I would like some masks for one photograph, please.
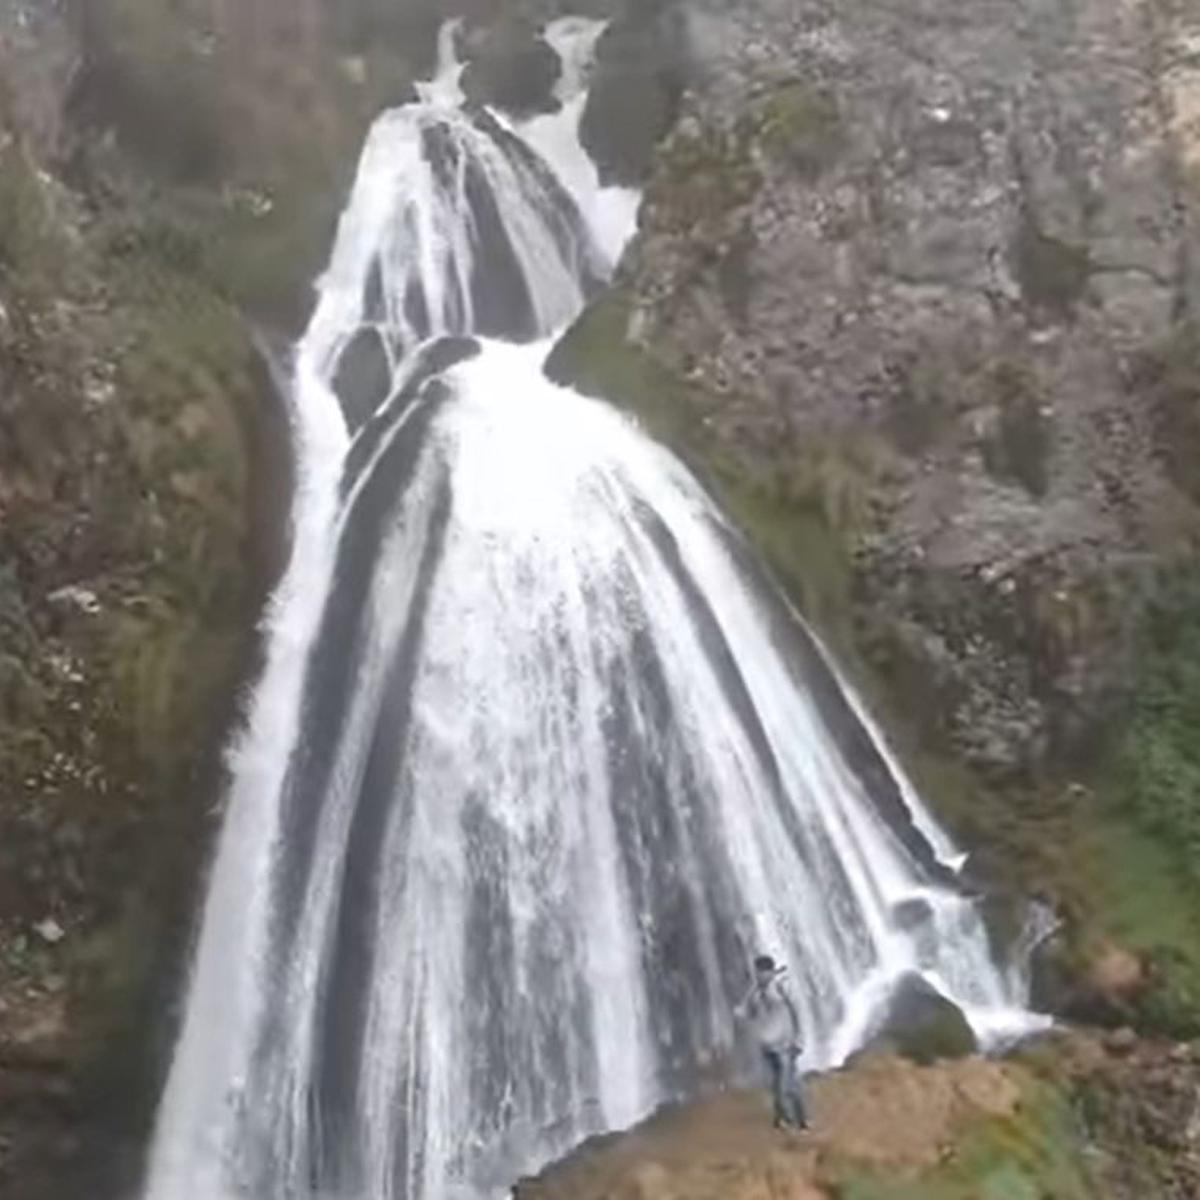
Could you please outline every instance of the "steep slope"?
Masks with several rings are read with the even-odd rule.
[[[1049,896],[1074,921],[1064,956],[1092,957],[1106,937],[1124,939],[1150,959],[1160,995],[1141,1015],[1179,1030],[1200,1028],[1200,963],[1187,933],[1200,909],[1186,854],[1197,816],[1191,751],[1180,729],[1195,710],[1195,688],[1161,664],[1195,642],[1182,634],[1196,568],[1197,283],[1197,24],[1186,6],[1154,0],[1116,7],[1098,1],[1051,12],[1036,4],[760,3],[686,6],[695,58],[708,66],[654,169],[641,226],[616,292],[600,301],[560,346],[554,372],[626,401],[698,467],[748,527],[803,605],[867,681],[930,794],[972,848],[982,875]]]

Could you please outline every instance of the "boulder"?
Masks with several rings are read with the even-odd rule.
[[[347,344],[340,357],[334,380],[334,387],[348,424],[352,431],[364,424],[386,399],[391,389],[391,371],[381,333],[373,327],[363,327]]]
[[[887,1048],[908,1059],[926,1065],[938,1060],[967,1057],[978,1049],[977,1039],[961,1010],[918,975],[911,973],[904,976],[895,988],[877,1032],[871,1042],[871,1049]]]
[[[685,77],[680,45],[684,34],[677,26],[673,8],[668,5],[646,5],[646,11],[612,25],[600,39],[587,103],[580,125],[580,138],[597,165],[603,183],[632,186],[644,182],[650,173],[656,147],[675,124]]]
[[[561,74],[561,62],[556,52],[533,27],[523,22],[510,22],[467,34],[465,54],[468,61],[462,77],[463,92],[473,103],[490,105],[517,116],[556,111],[560,104],[555,95],[555,86]]]

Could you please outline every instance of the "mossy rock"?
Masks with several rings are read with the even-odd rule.
[[[813,182],[831,168],[842,156],[848,144],[846,129],[837,99],[832,93],[815,89],[804,81],[792,81],[775,89],[757,113],[755,130],[758,142],[769,157],[786,165],[803,178]]]
[[[888,1049],[921,1065],[929,1065],[939,1060],[967,1057],[978,1049],[977,1039],[961,1010],[918,975],[909,973],[897,984],[876,1034],[870,1043],[873,1048]]]
[[[637,186],[643,184],[656,164],[656,150],[676,122],[684,81],[679,49],[685,37],[674,25],[675,16],[670,10],[658,11],[658,5],[632,5],[621,19],[612,23],[601,37],[580,127],[580,140],[596,163],[602,180],[606,185]]]
[[[494,106],[519,117],[554,111],[560,106],[555,96],[555,87],[561,75],[561,62],[556,52],[537,32],[533,25],[513,20],[487,30],[476,40],[467,34],[468,60],[461,82],[464,94],[473,103]]]

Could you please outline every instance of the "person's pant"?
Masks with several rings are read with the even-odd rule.
[[[764,1048],[763,1052],[771,1079],[774,1102],[774,1117],[776,1124],[789,1124],[799,1128],[807,1127],[807,1117],[802,1085],[797,1066],[797,1055],[792,1050],[776,1050]]]

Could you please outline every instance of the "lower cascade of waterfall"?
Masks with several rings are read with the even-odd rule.
[[[541,369],[553,337],[604,281],[636,210],[632,194],[601,188],[576,137],[595,23],[571,20],[550,29],[565,64],[559,113],[522,126],[462,104],[450,30],[440,72],[415,103],[383,115],[371,133],[310,327],[296,351],[292,402],[297,469],[292,562],[268,613],[269,659],[231,757],[232,793],[211,879],[183,1027],[162,1105],[145,1190],[151,1200],[481,1200],[595,1133],[625,1127],[725,1070],[736,1042],[732,1011],[759,948],[786,961],[805,1024],[809,1070],[838,1063],[871,1035],[898,982],[915,973],[960,1006],[985,1045],[1031,1028],[1021,971],[996,965],[979,911],[955,884],[955,855],[826,655],[689,472],[616,410],[549,383]]]

